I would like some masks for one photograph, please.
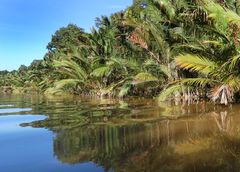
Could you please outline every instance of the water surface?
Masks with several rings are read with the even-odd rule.
[[[65,98],[46,98],[38,96],[15,95],[13,96],[2,95],[0,98],[0,170],[6,172],[15,172],[19,171],[30,172],[70,172],[89,172],[149,172],[212,171],[239,171],[240,167],[240,135],[239,131],[240,117],[240,106],[236,104],[227,107],[214,105],[206,102],[196,102],[192,104],[161,103],[152,99],[133,98],[124,100],[104,99],[92,99],[71,97]]]

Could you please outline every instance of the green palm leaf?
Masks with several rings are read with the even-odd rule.
[[[70,76],[72,78],[77,79],[81,79],[85,80],[87,77],[88,76],[86,70],[74,61],[72,60],[67,60],[59,61],[55,60],[54,62],[54,66],[60,68],[60,70],[59,72],[65,73],[63,74]]]
[[[155,82],[155,83],[159,81],[158,78],[154,77],[152,74],[144,72],[142,72],[138,74],[133,78],[133,85],[146,84],[151,82]]]
[[[83,86],[85,82],[81,80],[75,79],[65,79],[55,82],[55,88],[60,89],[61,89],[68,86],[73,86],[74,87],[79,84],[83,84]]]
[[[93,70],[94,71],[90,74],[93,76],[103,78],[104,76],[108,76],[110,74],[111,70],[109,67],[110,66],[101,66],[103,67],[99,67]]]
[[[177,65],[182,68],[185,69],[187,69],[191,71],[196,71],[207,75],[214,71],[218,66],[216,63],[206,58],[201,57],[196,55],[189,54],[185,54],[183,55],[179,55],[175,60]]]
[[[118,95],[118,97],[123,97],[128,94],[129,90],[131,89],[132,85],[131,83],[127,83],[123,85]]]
[[[162,91],[158,97],[159,102],[160,101],[164,101],[169,97],[177,92],[183,91],[182,90],[184,87],[179,84],[174,84],[176,85],[173,85]]]
[[[233,70],[239,62],[240,60],[240,54],[239,54],[235,56],[228,60],[230,61],[226,62],[229,63],[229,70]]]
[[[189,86],[197,86],[204,87],[209,84],[214,84],[212,83],[217,82],[216,80],[205,78],[188,78],[180,80],[181,83]]]

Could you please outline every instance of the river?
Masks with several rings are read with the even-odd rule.
[[[117,99],[109,99],[65,97],[46,98],[42,96],[16,95],[0,95],[0,171],[5,172],[174,172],[239,171],[240,167],[240,105],[236,104],[225,106],[215,105],[210,102],[179,103],[175,102],[167,103],[161,103],[154,99],[140,98],[134,98],[121,100]]]

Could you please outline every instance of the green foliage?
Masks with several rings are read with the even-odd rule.
[[[69,47],[70,46],[79,46],[86,41],[86,37],[85,39],[84,35],[85,34],[83,30],[77,26],[73,24],[69,24],[67,27],[63,27],[58,30],[52,37],[52,38],[51,42],[47,45],[47,49],[52,52],[60,50],[62,50],[66,51]]]
[[[215,70],[217,66],[215,62],[212,61],[207,58],[205,58],[190,54],[187,54],[183,55],[179,55],[175,60],[177,65],[182,68],[185,69],[189,69],[187,70],[199,72],[207,75]]]
[[[124,84],[120,91],[118,95],[118,97],[122,97],[126,96],[129,92],[132,86],[131,83],[128,83]]]
[[[101,67],[94,69],[92,73],[90,74],[93,76],[103,78],[104,76],[108,76],[110,73],[110,68],[108,66],[105,66]]]
[[[175,84],[177,85],[173,85],[164,90],[159,96],[158,98],[160,101],[164,101],[169,97],[172,95],[176,94],[174,93],[180,93],[178,92],[182,91],[183,87],[179,84]]]
[[[158,81],[158,79],[150,74],[148,73],[141,73],[137,74],[134,78],[134,82],[137,83],[135,84],[145,82]]]
[[[147,95],[154,96],[160,93],[160,100],[166,99],[174,95],[183,100],[195,97],[207,97],[224,104],[239,98],[237,96],[240,90],[239,82],[240,69],[239,64],[240,41],[239,37],[240,31],[239,1],[235,2],[231,0],[220,2],[212,0],[201,0],[197,1],[179,0],[174,1],[164,0],[136,0],[130,7],[123,11],[114,14],[109,17],[103,16],[96,19],[96,27],[89,33],[84,32],[81,28],[73,24],[60,28],[53,36],[47,47],[49,51],[42,60],[36,60],[28,67],[23,65],[16,71],[9,72],[5,71],[0,72],[0,86],[13,88],[22,87],[28,89],[33,88],[46,93],[61,94],[66,93],[105,96],[117,96],[122,97],[134,95],[143,96]]]

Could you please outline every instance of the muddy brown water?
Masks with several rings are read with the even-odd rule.
[[[161,103],[154,99],[134,98],[121,100],[113,99],[106,99],[73,97],[47,98],[40,96],[16,95],[0,95],[0,170],[4,172],[15,172],[19,171],[30,172],[80,172],[161,172],[224,171],[240,171],[240,104],[225,106],[215,105],[209,102],[196,102],[191,104],[183,103]]]

